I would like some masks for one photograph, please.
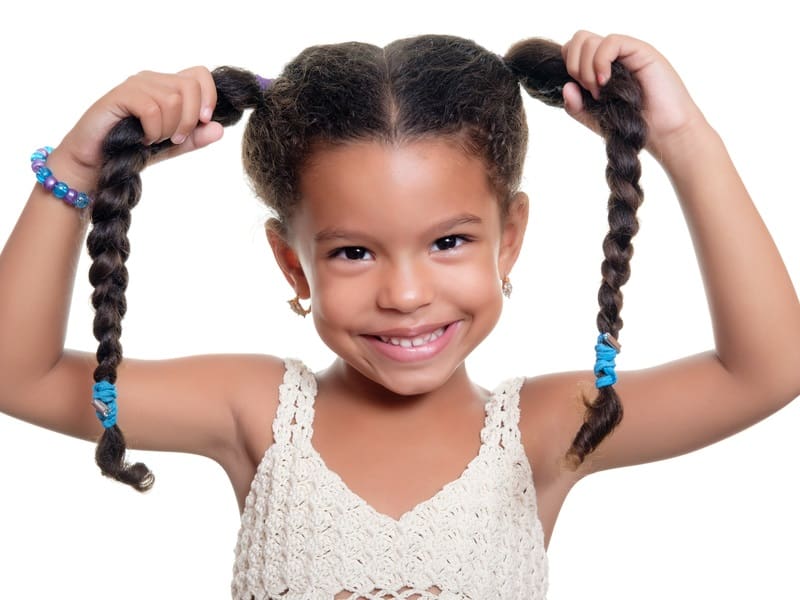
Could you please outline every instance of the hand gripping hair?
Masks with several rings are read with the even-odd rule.
[[[299,173],[316,145],[361,141],[406,142],[433,137],[447,137],[482,161],[504,212],[519,184],[527,145],[527,129],[519,85],[534,97],[550,105],[563,106],[562,88],[570,79],[556,43],[536,39],[519,42],[503,59],[465,38],[428,35],[395,41],[384,48],[355,42],[306,48],[271,81],[242,70],[222,66],[213,73],[219,97],[213,119],[225,125],[236,123],[246,109],[253,109],[244,132],[242,153],[245,168],[255,192],[273,210],[275,230],[286,233],[296,204]],[[121,321],[124,316],[130,212],[141,196],[140,172],[151,156],[170,146],[169,140],[149,146],[142,144],[143,132],[137,119],[128,117],[113,129],[104,143],[104,162],[92,210],[93,228],[86,242],[93,262],[90,272],[95,310],[94,333],[99,343],[94,381],[114,384],[121,358]],[[641,113],[642,93],[635,79],[622,67],[614,63],[611,78],[596,101],[584,92],[585,109],[596,118],[606,142],[608,159],[607,178],[611,192],[608,202],[610,231],[605,239],[597,325],[600,333],[616,337],[621,327],[622,285],[628,280],[632,238],[638,228],[635,213],[641,201],[638,153],[645,143],[646,129]],[[603,385],[594,401],[588,402],[585,422],[567,453],[578,465],[620,421],[623,411],[612,385]],[[98,444],[96,459],[103,473],[143,491],[154,482],[146,465],[125,463],[125,440],[117,424],[107,427]]]
[[[568,455],[577,467],[621,421],[623,413],[619,397],[613,387],[616,377],[613,371],[613,358],[619,349],[618,334],[624,323],[620,317],[623,300],[621,288],[630,277],[630,262],[633,252],[631,241],[639,228],[636,212],[644,197],[639,182],[641,167],[638,154],[646,143],[647,129],[642,113],[643,93],[636,79],[621,64],[614,62],[610,81],[601,90],[597,101],[584,89],[582,95],[585,109],[596,121],[605,140],[607,157],[606,179],[610,190],[608,201],[608,217],[609,229],[602,246],[605,258],[601,265],[602,280],[598,293],[599,311],[597,317],[597,327],[600,333],[596,349],[598,357],[596,367],[598,398],[587,403],[585,421],[574,439]],[[514,45],[504,59],[530,95],[549,105],[563,107],[562,89],[571,80],[568,74],[558,46],[542,40],[529,40]]]
[[[147,491],[155,481],[152,472],[142,463],[129,464],[125,462],[126,442],[116,420],[116,382],[117,368],[122,359],[121,334],[121,321],[126,312],[125,292],[129,275],[125,265],[130,249],[127,233],[131,222],[131,210],[139,201],[141,194],[140,172],[151,157],[172,145],[167,141],[147,146],[142,143],[144,134],[139,120],[130,116],[117,124],[104,141],[103,152],[104,160],[91,213],[92,228],[87,238],[88,251],[93,261],[89,273],[89,279],[94,288],[92,303],[95,309],[94,334],[99,343],[96,354],[98,363],[94,373],[95,385],[95,406],[105,428],[96,448],[96,461],[103,474],[129,485],[140,491]],[[254,74],[221,68],[214,74],[219,96],[213,119],[226,126],[237,123],[246,108],[253,108],[263,93]]]

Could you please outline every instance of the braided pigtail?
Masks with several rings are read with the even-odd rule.
[[[131,210],[139,201],[141,194],[141,173],[151,157],[172,145],[169,140],[151,145],[142,144],[144,133],[138,118],[129,117],[119,122],[106,137],[103,147],[103,164],[98,181],[91,216],[92,228],[87,238],[87,249],[93,261],[88,274],[93,288],[92,301],[95,311],[93,330],[98,343],[93,404],[105,428],[96,448],[96,461],[103,474],[131,486],[141,492],[153,486],[154,476],[147,466],[141,463],[130,464],[125,461],[126,441],[117,423],[116,388],[117,369],[122,359],[121,322],[127,310],[125,294],[128,282],[126,263],[131,248],[127,234],[131,221]],[[263,98],[264,93],[256,76],[249,72],[223,67],[213,72],[219,99],[212,119],[226,126],[238,122],[245,109],[255,107]]]
[[[633,249],[631,241],[638,230],[636,212],[644,197],[639,182],[641,170],[638,154],[646,142],[647,128],[642,113],[643,93],[634,76],[616,61],[609,82],[601,88],[599,99],[595,100],[588,91],[582,90],[584,109],[596,119],[606,144],[608,162],[606,177],[609,186],[608,213],[609,231],[603,242],[604,260],[601,265],[602,281],[598,294],[599,310],[597,317],[597,326],[600,333],[597,346],[598,362],[596,366],[598,394],[587,406],[584,422],[574,439],[567,456],[577,467],[622,420],[623,409],[614,387],[613,357],[619,348],[616,341],[623,322],[620,316],[623,300],[621,288],[628,280]],[[545,40],[527,40],[514,45],[505,58],[506,63],[530,95],[552,106],[564,107],[562,91],[565,84],[574,80],[568,75],[559,45]]]

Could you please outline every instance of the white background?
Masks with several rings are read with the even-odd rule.
[[[242,66],[270,77],[306,45],[355,39],[382,45],[394,39],[427,32],[463,35],[501,54],[517,39],[539,35],[564,42],[578,28],[631,34],[651,42],[670,58],[707,116],[722,135],[782,253],[797,287],[800,282],[797,140],[800,130],[794,18],[788,4],[770,0],[754,3],[603,1],[539,2],[298,2],[279,7],[267,2],[126,2],[92,6],[43,0],[3,18],[0,52],[3,76],[2,111],[0,243],[7,238],[33,183],[27,155],[40,144],[56,144],[90,103],[128,75],[143,69],[173,71],[193,64]],[[616,599],[799,598],[800,588],[795,571],[800,558],[797,471],[800,407],[797,402],[762,423],[707,450],[666,462],[601,474],[580,484],[566,501],[551,546],[551,600],[587,597]],[[1,416],[0,429],[0,598],[227,598],[238,518],[234,496],[222,470],[210,461],[190,456],[136,452],[158,475],[155,489],[143,496],[98,475],[92,446]],[[122,338],[127,356],[153,358],[212,352],[254,352],[303,357],[313,368],[323,368],[331,358],[314,333],[311,322],[293,317],[285,303],[291,292],[274,265],[260,226],[266,215],[245,184],[239,162],[240,126],[211,149],[151,168],[144,176],[144,199],[133,215],[130,300]],[[474,379],[488,388],[510,375],[591,368],[605,201],[603,144],[561,112],[528,102],[531,144],[524,185],[532,199],[532,218],[523,255],[513,274],[514,294],[497,329],[468,362]],[[647,156],[642,180],[646,191],[631,281],[626,289],[620,370],[644,367],[708,349],[714,345],[700,277],[680,210],[663,173]],[[94,351],[86,260],[83,256],[70,317],[67,346]]]

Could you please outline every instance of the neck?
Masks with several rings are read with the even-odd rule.
[[[319,375],[320,390],[326,388],[326,394],[334,394],[342,401],[347,402],[362,411],[374,410],[382,413],[407,412],[426,412],[451,409],[463,405],[468,400],[486,400],[487,392],[469,380],[464,362],[460,364],[445,383],[437,388],[420,394],[402,395],[391,391],[367,377],[342,359],[338,357],[331,366]]]

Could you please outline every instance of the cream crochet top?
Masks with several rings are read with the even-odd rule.
[[[430,600],[545,599],[547,584],[547,565],[542,528],[538,516],[531,469],[519,437],[519,393],[523,379],[517,378],[498,386],[487,403],[480,450],[457,479],[448,483],[434,496],[422,502],[396,520],[375,510],[347,487],[340,477],[328,468],[311,443],[317,380],[301,362],[287,359],[284,380],[279,391],[279,404],[273,425],[274,443],[266,450],[247,496],[236,547],[231,595],[238,600]]]

